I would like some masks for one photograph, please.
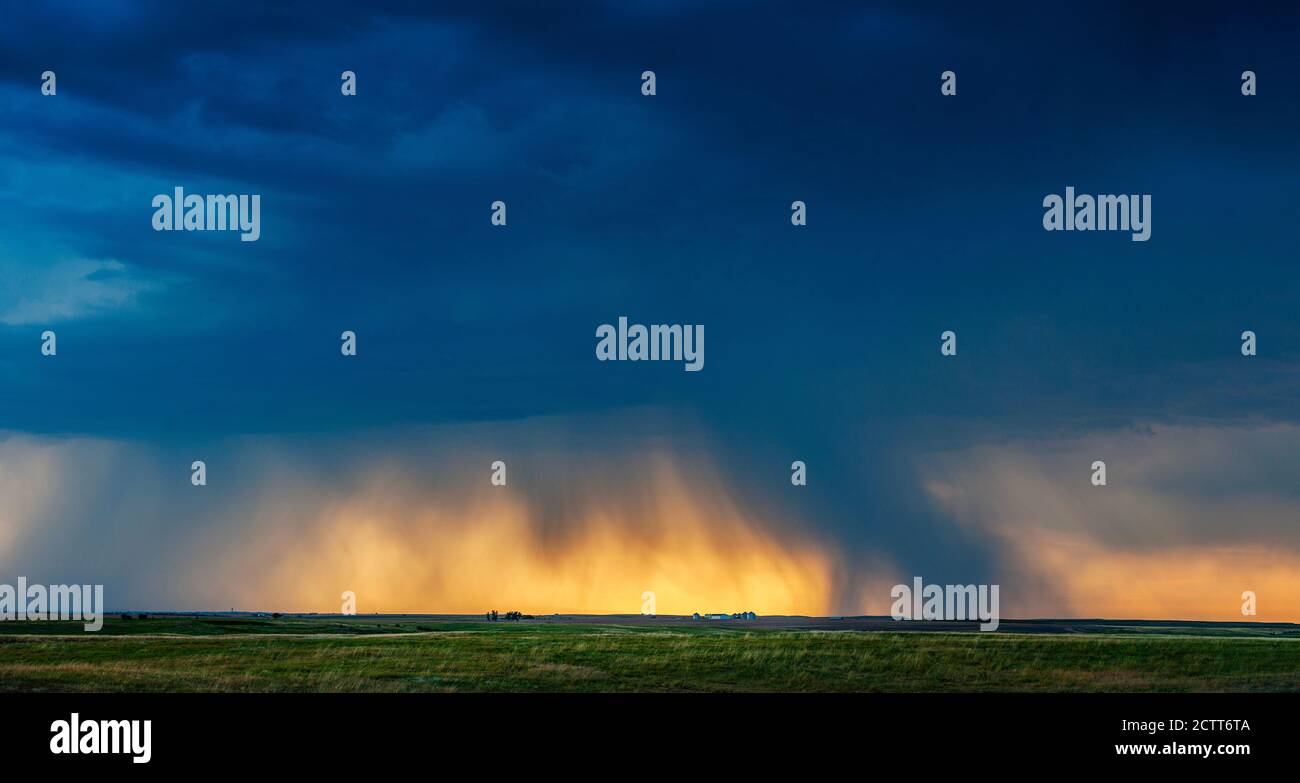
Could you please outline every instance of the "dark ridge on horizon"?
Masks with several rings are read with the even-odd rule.
[[[895,620],[889,616],[855,615],[808,616],[804,615],[760,615],[755,619],[694,619],[689,615],[593,614],[566,614],[532,615],[518,621],[498,620],[491,624],[503,625],[546,624],[617,624],[634,626],[679,625],[726,627],[778,630],[847,630],[885,632],[978,632],[979,621]],[[1133,629],[1245,629],[1300,634],[1300,624],[1282,621],[1070,618],[1003,618],[996,632],[1015,633],[1079,633]],[[353,615],[305,612],[267,612],[248,610],[206,611],[174,611],[116,610],[105,612],[105,617],[144,616],[152,619],[181,618],[209,618],[326,620],[347,622],[390,621],[489,623],[483,614],[407,613],[360,613]]]

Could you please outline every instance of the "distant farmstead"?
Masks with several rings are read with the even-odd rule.
[[[704,619],[709,620],[757,620],[757,614],[751,611],[745,611],[732,614],[720,613],[708,614],[702,615],[698,612],[693,614],[693,619],[696,620]]]

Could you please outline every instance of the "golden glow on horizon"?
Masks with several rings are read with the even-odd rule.
[[[1293,454],[1300,429],[1289,424],[1261,428],[1159,427],[1141,432],[1118,432],[1059,441],[1015,443],[977,448],[936,459],[925,487],[935,503],[974,540],[990,541],[1002,556],[997,575],[1006,582],[1001,591],[1002,617],[1055,617],[1300,622],[1300,555],[1294,523],[1300,511],[1290,493],[1271,491],[1257,481],[1258,473]],[[1092,486],[1090,464],[1102,454],[1110,457],[1107,486]],[[1256,615],[1242,615],[1242,592],[1256,593]]]
[[[1183,620],[1300,622],[1300,557],[1287,553],[1254,548],[1182,547],[1160,552],[1138,553],[1118,551],[1073,537],[1056,534],[1020,535],[1017,546],[1019,562],[1031,569],[1036,580],[1052,580],[1053,594],[1046,605],[1058,616],[1123,619],[1179,619]],[[1241,593],[1248,590],[1255,593],[1257,615],[1243,617]],[[1012,605],[1004,596],[1003,616],[1013,616]],[[1040,616],[1045,612],[1035,610],[1031,599],[1024,610]],[[1060,598],[1068,602],[1068,612],[1061,610]]]
[[[565,518],[551,528],[537,522],[512,488],[488,488],[486,473],[472,503],[462,506],[432,502],[396,505],[380,484],[339,504],[327,506],[305,530],[290,538],[272,532],[274,523],[263,540],[242,541],[239,548],[257,553],[252,560],[228,550],[211,562],[245,561],[243,572],[223,577],[242,605],[298,611],[338,612],[342,591],[356,592],[358,613],[481,613],[491,609],[532,613],[641,613],[643,591],[654,591],[657,614],[752,610],[764,614],[825,614],[831,612],[835,560],[825,545],[791,532],[755,524],[724,495],[687,488],[719,486],[713,478],[688,482],[665,459],[652,462],[639,492],[646,499],[635,506],[615,501],[584,504],[579,516]]]
[[[429,460],[402,459],[402,451],[368,451],[345,469],[318,470],[301,456],[259,443],[230,458],[248,465],[243,483],[181,491],[185,504],[160,502],[156,490],[121,501],[118,488],[132,476],[148,489],[166,486],[149,451],[112,441],[7,438],[0,444],[0,572],[37,579],[76,556],[110,576],[109,605],[122,600],[157,609],[238,609],[339,612],[342,591],[355,591],[360,612],[479,613],[493,608],[534,613],[639,613],[644,590],[654,591],[658,614],[751,610],[763,614],[888,614],[890,587],[915,575],[825,529],[821,534],[754,501],[743,503],[706,460],[674,454],[597,453],[586,458],[567,450],[530,454],[533,486],[513,472],[508,488],[488,485],[489,456],[439,444]],[[1300,427],[1182,430],[974,449],[930,457],[923,486],[959,540],[935,545],[970,547],[982,553],[984,578],[1001,586],[1001,617],[1085,617],[1300,622],[1300,503],[1273,483],[1255,481],[1261,466],[1288,459]],[[1088,467],[1096,454],[1114,455],[1108,487],[1092,487]],[[929,583],[970,582],[970,572],[932,573],[920,556],[919,574]],[[482,465],[474,475],[459,474],[436,454],[455,451],[455,465]],[[1257,596],[1257,615],[1241,615],[1241,592]],[[78,475],[78,493],[64,492],[60,480]],[[463,439],[484,440],[476,429]]]

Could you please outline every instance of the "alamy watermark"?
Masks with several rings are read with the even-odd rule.
[[[1076,195],[1074,187],[1066,187],[1064,196],[1049,194],[1043,200],[1044,213],[1043,226],[1046,231],[1132,231],[1131,241],[1146,241],[1150,238],[1152,199],[1150,194],[1116,195]]]
[[[132,756],[133,763],[148,763],[151,759],[151,720],[105,720],[83,719],[74,711],[68,720],[57,720],[51,723],[50,730],[52,735],[49,746],[52,754],[127,754]]]
[[[0,621],[47,620],[83,620],[85,631],[98,632],[103,626],[103,585],[28,585],[26,577],[18,577],[17,586],[0,583]]]
[[[609,324],[602,324],[596,330],[596,355],[599,361],[685,361],[684,369],[689,372],[702,370],[704,365],[704,328],[702,324],[693,325],[629,324],[627,316],[619,316],[617,328]]]
[[[998,585],[950,585],[924,584],[922,578],[918,576],[913,579],[913,585],[898,584],[893,587],[890,594],[894,601],[891,607],[891,615],[894,620],[942,620],[953,621],[980,620],[980,631],[996,631],[1000,622]]]
[[[241,241],[257,241],[260,236],[260,195],[185,195],[183,187],[175,187],[173,195],[161,194],[154,197],[151,205],[156,209],[151,223],[155,231],[203,231],[222,230],[241,231]]]

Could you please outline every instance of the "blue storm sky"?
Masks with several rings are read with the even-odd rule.
[[[1300,11],[1124,4],[733,3],[729,2],[248,4],[244,3],[11,4],[0,40],[0,431],[45,440],[104,438],[183,456],[238,437],[277,438],[326,459],[343,437],[375,444],[414,427],[563,417],[574,431],[635,451],[648,442],[708,450],[743,495],[760,498],[784,492],[792,458],[808,461],[811,481],[799,513],[845,548],[883,548],[907,566],[969,580],[996,571],[996,556],[931,505],[912,474],[926,456],[1013,441],[1145,432],[1152,427],[1262,427],[1293,424],[1300,413],[1300,344],[1296,220],[1300,175]],[[644,323],[702,323],[707,330],[705,371],[686,374],[677,364],[596,362],[594,329],[623,315]],[[151,198],[179,186],[191,193],[261,193],[262,239],[242,244],[235,233],[153,232]],[[1151,193],[1151,241],[1131,242],[1127,233],[1046,233],[1041,199],[1069,185],[1084,193]],[[1284,471],[1263,480],[1269,492],[1293,496],[1294,477]],[[1258,333],[1259,355],[1246,363],[1239,350],[1242,329]],[[357,359],[339,357],[339,332],[358,332]],[[58,359],[40,356],[39,334],[58,331]],[[959,356],[940,357],[939,333],[957,331]],[[509,226],[490,226],[489,203],[507,201]],[[958,73],[958,96],[939,95],[940,72]],[[1258,96],[1240,95],[1240,71],[1258,73]],[[790,226],[792,200],[808,203],[808,226]],[[358,95],[341,97],[339,73],[357,72]],[[57,72],[58,96],[40,95],[42,71]],[[657,96],[641,95],[641,71],[657,72]]]

